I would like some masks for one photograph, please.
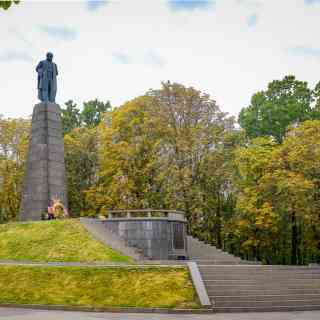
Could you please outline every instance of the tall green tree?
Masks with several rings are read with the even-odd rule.
[[[99,125],[103,118],[105,113],[111,109],[110,102],[105,103],[97,99],[86,102],[84,102],[82,111],[77,107],[76,103],[73,102],[73,100],[70,100],[65,103],[66,108],[62,108],[62,119],[63,131],[64,135],[70,133],[73,129],[81,127],[86,127],[91,128],[95,127]]]
[[[98,125],[102,121],[104,113],[105,113],[111,109],[111,106],[109,101],[105,102],[107,103],[102,102],[97,99],[93,100],[91,100],[83,103],[83,109],[81,113],[81,120],[83,124],[84,125],[88,127],[94,127]]]
[[[188,219],[190,233],[198,234],[202,232],[201,221],[209,219],[213,229],[217,231],[211,240],[221,247],[220,235],[222,223],[223,208],[226,194],[225,189],[228,184],[226,175],[222,169],[226,155],[225,143],[227,137],[233,130],[234,119],[221,111],[219,107],[214,100],[210,98],[208,94],[203,93],[198,90],[175,83],[165,82],[160,90],[152,90],[147,94],[153,98],[154,104],[152,111],[152,117],[158,118],[162,129],[162,149],[159,161],[165,177],[166,198],[169,205],[185,211]],[[214,184],[208,181],[213,175],[216,179]],[[211,172],[206,171],[210,166]]]
[[[131,208],[162,208],[162,204],[161,181],[157,180],[160,169],[157,162],[159,137],[157,130],[157,119],[150,117],[150,103],[151,99],[143,96],[137,98],[110,112],[106,115],[107,119],[99,125],[99,162],[98,183],[87,192],[87,198],[91,205],[91,212],[104,214],[106,209],[118,208],[122,209]]]
[[[0,223],[16,219],[19,210],[21,195],[21,190],[24,173],[26,156],[28,145],[28,140],[30,129],[30,121],[19,119],[6,119],[0,118]]]
[[[320,119],[320,80],[316,85],[313,91],[314,101],[315,105],[314,106],[315,119]]]
[[[81,115],[80,111],[77,107],[77,105],[72,101],[74,100],[70,100],[65,103],[66,107],[65,109],[61,109],[62,124],[63,130],[63,134],[65,135],[71,132],[72,130],[81,126]]]
[[[161,90],[150,90],[146,95],[135,99],[107,114],[106,119],[99,126],[99,168],[97,184],[85,193],[94,213],[102,213],[108,208],[154,208],[179,209],[185,211],[189,222],[189,231],[210,242],[222,247],[224,219],[234,204],[230,179],[232,170],[230,166],[235,140],[233,126],[234,120],[223,113],[210,97],[193,88],[188,88],[176,83],[163,83]]]
[[[3,0],[5,1],[0,1],[0,9],[2,9],[6,10],[10,8],[13,4],[17,4],[21,1],[15,0]]]
[[[294,128],[290,129],[282,144],[277,144],[270,138],[261,138],[255,139],[247,146],[239,148],[237,152],[236,161],[238,172],[237,186],[239,191],[237,203],[237,213],[233,219],[230,231],[237,239],[241,252],[249,257],[253,257],[268,263],[297,264],[303,264],[319,261],[320,250],[319,226],[320,218],[319,214],[320,200],[319,194],[320,162],[320,121],[307,121]]]
[[[253,95],[250,106],[242,109],[239,115],[239,124],[245,130],[248,137],[253,138],[261,136],[272,136],[279,142],[283,141],[288,126],[300,123],[306,120],[315,119],[319,118],[319,114],[314,106],[314,90],[309,88],[307,82],[303,82],[290,75],[285,77],[281,80],[275,80],[268,84],[267,90],[259,92]]]
[[[72,216],[78,216],[87,210],[87,205],[85,196],[85,192],[95,183],[98,169],[98,149],[97,128],[89,128],[83,127],[81,128],[75,128],[64,136],[66,173],[68,194],[69,210]]]

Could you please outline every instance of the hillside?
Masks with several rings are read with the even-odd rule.
[[[0,225],[0,260],[34,261],[69,262],[131,262],[129,258],[107,247],[103,244],[92,237],[80,223],[77,219],[63,220],[45,221],[22,223],[12,223]]]
[[[187,268],[162,267],[160,268],[154,267],[141,268],[127,267],[118,268],[110,267],[105,268],[87,267],[61,267],[15,266],[0,266],[0,304],[18,304],[78,306],[94,308],[127,307],[137,307],[148,308],[152,307],[163,308],[200,308]]]

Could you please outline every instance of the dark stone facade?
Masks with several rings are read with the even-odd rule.
[[[183,258],[187,258],[187,254],[186,221],[183,219],[161,218],[127,218],[121,218],[119,219],[115,218],[113,219],[108,219],[100,222],[105,226],[107,232],[111,232],[124,240],[127,246],[139,249],[145,258],[153,260],[167,260]]]
[[[34,106],[32,121],[32,128],[23,189],[20,211],[20,220],[40,220],[43,213],[46,213],[50,200],[59,198],[67,209],[67,196],[65,178],[64,145],[62,131],[61,113],[59,105],[52,103],[40,103]]]

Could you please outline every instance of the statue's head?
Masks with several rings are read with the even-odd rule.
[[[52,62],[53,58],[53,54],[50,52],[49,51],[46,55],[47,61],[48,61]]]

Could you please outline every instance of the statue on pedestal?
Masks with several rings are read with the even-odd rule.
[[[32,128],[26,165],[26,169],[22,191],[20,211],[20,221],[39,220],[45,216],[52,201],[59,201],[59,206],[56,204],[54,208],[59,208],[60,216],[66,216],[68,202],[65,176],[64,145],[61,114],[61,110],[59,106],[55,101],[57,86],[56,78],[58,73],[56,64],[53,61],[53,54],[49,52],[46,59],[42,61],[37,65],[36,70],[38,74],[38,97],[42,101],[34,106],[32,120]]]
[[[54,104],[57,90],[57,80],[56,80],[58,73],[57,65],[53,61],[53,54],[49,51],[46,56],[46,60],[40,61],[36,68],[38,75],[38,86],[37,84],[38,92],[38,96],[39,100],[46,103],[51,102]]]

